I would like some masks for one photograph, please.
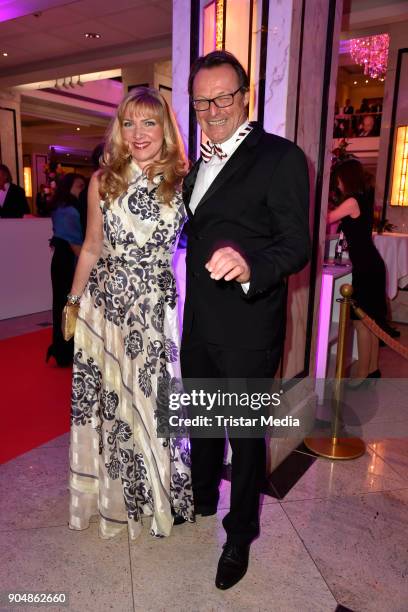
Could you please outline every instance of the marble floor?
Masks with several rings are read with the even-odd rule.
[[[196,524],[176,526],[168,539],[155,539],[150,536],[148,520],[138,541],[130,542],[126,531],[114,540],[106,541],[98,537],[97,517],[87,531],[70,531],[67,526],[68,496],[68,435],[63,435],[7,463],[0,467],[0,569],[2,597],[0,611],[34,609],[29,606],[9,606],[4,598],[4,592],[66,592],[69,605],[46,607],[50,610],[91,611],[165,611],[208,612],[212,611],[329,612],[408,612],[408,437],[366,437],[367,453],[352,461],[332,461],[316,457],[302,445],[279,468],[281,481],[286,484],[284,493],[264,496],[261,516],[262,534],[252,545],[248,573],[237,586],[224,593],[214,587],[215,569],[224,537],[221,521],[228,509],[229,481],[223,480],[218,514],[213,517],[198,517]],[[407,362],[394,360],[382,349],[381,368],[388,376],[408,378]],[[398,386],[390,384],[386,399],[402,423],[408,423],[407,405],[401,401]],[[32,328],[49,320],[49,313],[43,313],[38,319],[25,321]],[[400,326],[404,343],[408,344],[408,326]],[[12,336],[25,327],[16,322]],[[4,324],[0,324],[0,337],[7,337]],[[399,400],[393,403],[394,392]]]

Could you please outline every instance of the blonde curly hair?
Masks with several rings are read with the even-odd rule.
[[[127,191],[131,177],[130,164],[132,160],[128,147],[122,136],[122,124],[126,114],[154,118],[162,126],[164,136],[160,160],[152,161],[144,170],[149,180],[153,181],[154,177],[159,176],[163,177],[157,191],[158,199],[169,206],[175,194],[180,188],[182,180],[188,169],[183,143],[174,116],[166,101],[160,93],[155,89],[147,87],[137,87],[129,92],[121,102],[107,132],[99,178],[99,194],[107,207],[119,196]]]

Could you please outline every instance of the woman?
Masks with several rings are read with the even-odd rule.
[[[162,407],[166,410],[169,388],[178,374],[178,333],[175,280],[171,268],[171,261],[185,216],[179,187],[187,165],[175,121],[165,100],[156,90],[140,87],[129,93],[120,104],[107,136],[101,170],[93,175],[89,187],[87,232],[69,298],[72,303],[81,300],[75,336],[71,430],[71,482],[70,528],[78,529],[88,528],[90,516],[99,511],[101,537],[110,538],[127,525],[132,539],[140,533],[142,515],[152,515],[151,534],[157,536],[169,536],[173,522],[194,521],[188,450],[182,440],[159,438],[157,432]]]
[[[372,240],[373,212],[373,201],[372,194],[365,189],[365,184],[363,168],[360,162],[355,159],[348,159],[336,165],[333,170],[334,180],[341,194],[342,201],[339,206],[328,214],[328,224],[341,220],[341,228],[345,235],[353,268],[352,275],[353,297],[362,309],[381,326],[385,324],[387,310],[386,301],[386,278],[385,265]],[[381,376],[378,365],[379,342],[377,337],[360,321],[352,311],[351,315],[357,332],[358,356],[356,375],[357,381],[350,383],[351,388],[360,386],[365,379]]]
[[[79,196],[85,185],[85,178],[78,174],[69,173],[62,179],[57,188],[51,204],[52,213],[53,235],[50,244],[54,249],[51,266],[51,274],[53,298],[53,340],[47,352],[46,360],[53,356],[60,367],[68,366],[72,363],[74,346],[73,340],[66,342],[62,336],[61,325],[62,312],[66,301],[66,296],[72,284],[77,260],[83,240],[83,232],[78,210]]]

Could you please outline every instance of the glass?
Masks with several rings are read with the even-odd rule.
[[[193,108],[197,111],[205,111],[209,109],[212,101],[217,108],[224,108],[232,105],[234,101],[234,98],[237,93],[243,89],[240,86],[236,91],[230,94],[226,94],[218,96],[212,99],[193,99],[192,102]]]

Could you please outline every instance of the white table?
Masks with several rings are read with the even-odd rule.
[[[408,284],[408,234],[404,233],[390,233],[386,232],[382,234],[374,234],[373,237],[375,246],[383,258],[386,267],[387,275],[387,296],[391,301],[398,295],[398,288],[401,288]]]
[[[52,293],[50,273],[50,267],[52,252],[49,246],[49,240],[52,236],[52,229],[51,218],[25,218],[21,219],[0,219],[0,320],[48,310],[52,307]]]
[[[336,300],[341,297],[339,288],[346,283],[351,284],[352,279],[351,274],[351,265],[343,265],[339,266],[326,264],[323,269],[320,298],[319,315],[316,355],[316,367],[315,371],[316,383],[316,391],[320,402],[323,396],[324,384],[324,378],[333,378],[335,373],[335,356],[337,352],[338,331],[340,314],[340,305]],[[357,355],[357,348],[353,326],[350,325],[348,331],[349,335],[347,339],[348,349],[346,357],[347,364],[352,362]]]
[[[334,376],[334,363],[330,365],[330,352],[335,355],[337,351],[337,342],[340,314],[340,305],[337,299],[341,297],[340,292],[340,286],[346,283],[351,284],[351,265],[343,265],[339,266],[327,264],[323,265],[322,283],[320,291],[319,322],[317,337],[316,358],[316,378],[321,379]],[[351,342],[352,338],[349,338],[349,347],[353,346]]]

